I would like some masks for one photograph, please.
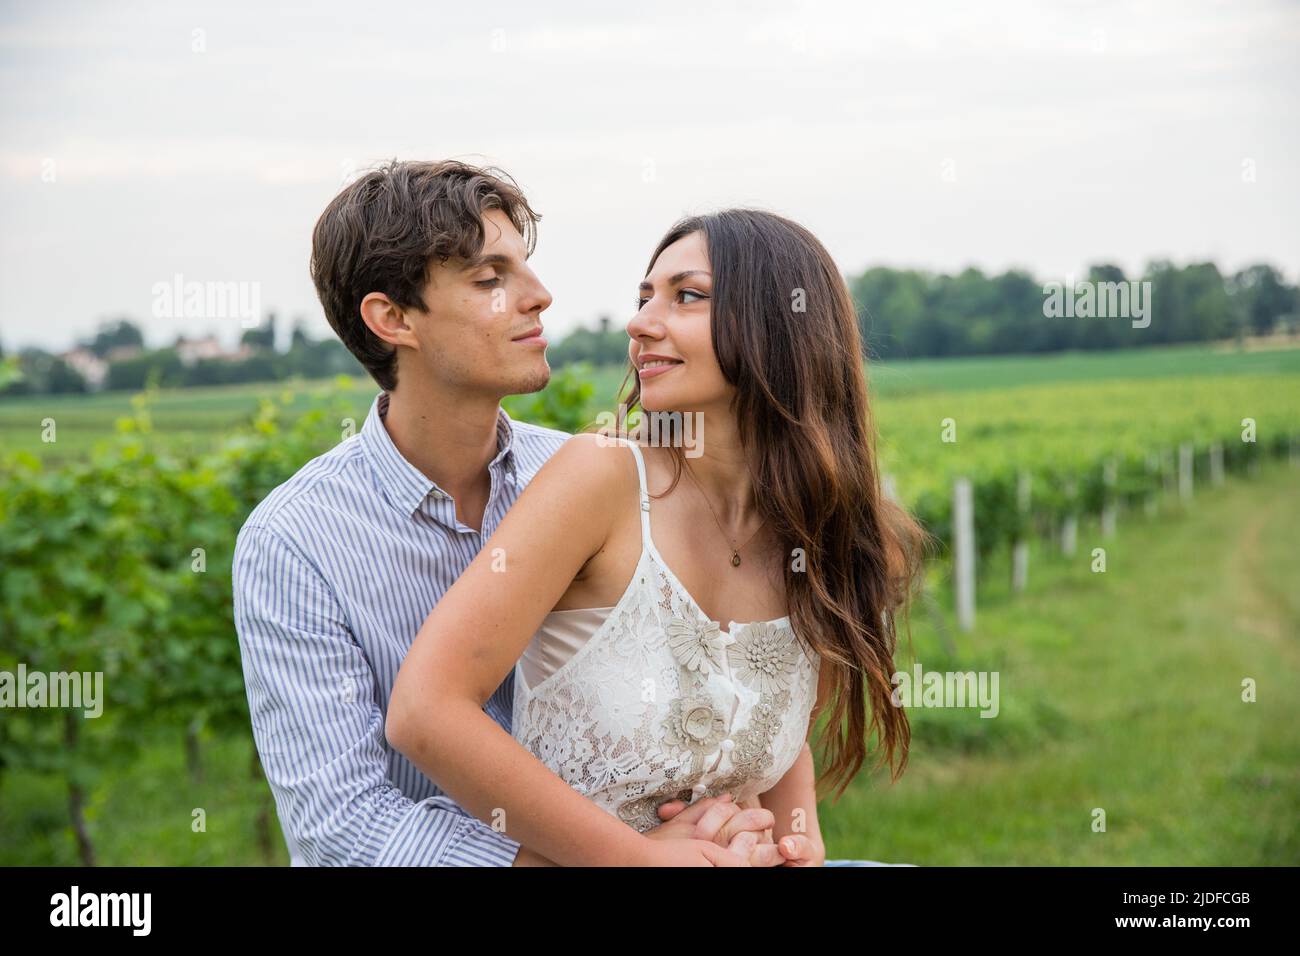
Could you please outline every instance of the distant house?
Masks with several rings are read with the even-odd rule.
[[[63,353],[57,356],[81,376],[90,390],[98,390],[103,388],[108,374],[108,362],[100,358],[87,348],[80,347]]]
[[[182,364],[189,367],[204,359],[216,359],[224,356],[224,349],[214,334],[203,337],[191,339],[181,336],[177,338],[174,348]]]
[[[125,345],[123,346],[115,346],[108,351],[105,357],[105,361],[110,365],[116,362],[125,361],[136,358],[143,354],[143,350],[139,346],[131,345]]]
[[[254,354],[254,350],[244,344],[232,351],[226,349],[214,335],[208,335],[203,337],[190,339],[183,336],[177,338],[174,348],[182,364],[189,367],[202,360],[217,360],[236,361],[243,360]]]

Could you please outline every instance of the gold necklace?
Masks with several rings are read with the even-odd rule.
[[[688,463],[683,462],[685,468],[702,495],[720,531],[731,546],[731,563],[733,567],[737,567],[741,564],[740,549],[747,545],[764,525],[765,518],[739,549],[735,546],[725,531],[712,507],[707,494],[694,475]]]

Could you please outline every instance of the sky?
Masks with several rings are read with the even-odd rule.
[[[768,208],[808,225],[848,275],[877,264],[939,271],[1027,269],[1042,281],[1067,279],[1104,260],[1136,273],[1150,260],[1215,261],[1228,272],[1262,260],[1300,278],[1300,2],[1141,2],[830,2],[609,4],[605,2],[321,3],[0,3],[0,346],[67,349],[107,318],[127,315],[141,323],[150,346],[209,331],[232,343],[245,324],[235,315],[195,317],[159,308],[161,284],[237,282],[284,321],[302,316],[313,335],[330,335],[308,274],[310,231],[325,204],[357,172],[387,159],[455,158],[505,168],[543,216],[532,266],[554,297],[543,321],[552,338],[604,315],[623,326],[655,243],[679,216],[737,205]]]

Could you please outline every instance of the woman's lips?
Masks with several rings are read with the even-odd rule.
[[[678,362],[673,364],[657,365],[652,367],[639,369],[639,377],[643,380],[670,371],[678,367],[683,363]]]

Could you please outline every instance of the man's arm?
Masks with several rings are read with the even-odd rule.
[[[384,716],[377,700],[371,665],[353,638],[331,588],[311,563],[293,546],[267,527],[244,527],[237,542],[233,571],[234,606],[254,738],[281,820],[308,864],[315,865],[391,865],[512,866],[520,844],[467,813],[445,794],[414,802],[393,786],[387,775]]]

